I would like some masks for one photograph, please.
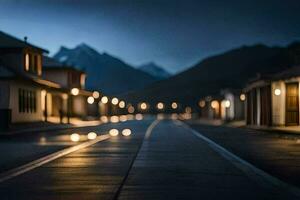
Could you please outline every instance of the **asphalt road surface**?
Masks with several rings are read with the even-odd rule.
[[[0,191],[1,199],[106,199],[234,199],[273,199],[299,199],[297,188],[276,182],[272,177],[256,168],[205,137],[200,133],[193,130],[182,122],[171,120],[157,120],[149,119],[140,121],[133,121],[77,130],[66,130],[55,133],[42,133],[44,139],[40,139],[41,135],[22,137],[16,139],[10,138],[1,139],[1,143],[8,148],[7,152],[18,149],[18,143],[22,144],[19,153],[12,153],[16,157],[10,158],[5,157],[5,152],[1,152],[1,158],[5,159],[9,164],[5,165],[1,160]],[[84,135],[92,131],[98,133],[98,138],[94,140],[88,140],[83,137],[82,141],[76,143],[68,141],[69,137],[74,131]],[[132,131],[130,136],[122,136],[121,131],[128,128]],[[108,134],[110,129],[116,129],[120,131],[116,137]],[[38,146],[39,141],[44,145]],[[47,156],[44,160],[39,158]],[[21,152],[24,152],[24,159]]]

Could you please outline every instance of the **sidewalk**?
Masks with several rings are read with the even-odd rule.
[[[49,117],[47,122],[40,122],[26,123],[12,124],[9,130],[7,131],[0,131],[0,135],[12,135],[19,134],[36,132],[41,131],[48,131],[65,129],[72,128],[76,128],[90,126],[97,126],[103,123],[99,120],[94,120],[84,121],[78,118],[71,118],[70,121],[70,125],[65,122],[62,124],[59,123],[59,118]]]
[[[242,128],[258,130],[265,131],[274,131],[291,134],[300,134],[300,126],[262,126],[248,125],[247,126],[245,121],[236,121],[226,122],[219,119],[197,119],[193,120],[193,123],[198,124],[199,124],[215,126],[223,126],[235,128]]]

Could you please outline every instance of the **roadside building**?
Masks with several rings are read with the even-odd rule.
[[[244,120],[245,118],[245,100],[246,98],[244,93],[239,89],[224,89],[222,90],[221,91],[221,95],[223,96],[223,100],[221,102],[221,119],[226,120],[230,120],[228,121],[235,120]]]
[[[60,85],[51,81],[42,79],[43,68],[42,67],[42,60],[43,54],[48,53],[46,50],[28,43],[25,39],[21,40],[0,31],[0,96],[1,94],[0,103],[0,123],[2,128],[7,128],[10,123],[29,122],[43,121],[47,115],[47,106],[50,93],[57,92],[64,94],[65,91],[61,89]],[[46,91],[50,91],[48,96]]]
[[[247,98],[246,100],[247,108],[247,124],[252,125],[257,125],[268,126],[272,125],[277,126],[292,126],[299,125],[299,93],[300,71],[300,66],[295,66],[279,73],[259,78],[249,83],[245,90]]]
[[[85,84],[86,76],[85,72],[67,64],[59,62],[52,58],[45,56],[43,58],[44,73],[43,71],[43,78],[57,83],[64,89],[71,92],[71,96],[65,96],[58,94],[52,95],[52,110],[51,114],[54,116],[59,116],[61,112],[65,115],[76,117],[85,117],[89,115],[97,115],[98,107],[97,103],[94,102],[93,93],[89,91],[85,90]],[[67,112],[68,102],[70,107],[68,114]],[[61,107],[55,105],[63,105]],[[90,98],[88,102],[89,96]],[[64,102],[63,104],[60,102]]]

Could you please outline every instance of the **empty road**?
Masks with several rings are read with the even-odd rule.
[[[1,171],[0,182],[1,199],[113,199],[226,199],[273,199],[299,199],[299,192],[297,188],[283,182],[244,160],[201,133],[194,130],[184,123],[176,120],[156,120],[150,118],[142,121],[128,121],[124,123],[102,125],[98,127],[83,128],[79,130],[66,130],[53,133],[45,133],[32,136],[13,138],[2,138],[0,142],[2,146],[1,158],[0,167]],[[86,135],[90,132],[96,132],[99,136],[94,140],[84,139],[76,143],[69,141],[69,136],[75,131],[82,135]],[[23,149],[24,153],[15,153],[9,158],[3,150],[13,151],[19,147]],[[111,129],[119,129],[119,133],[116,137],[108,134]],[[131,129],[131,135],[125,136],[120,133],[125,129]]]

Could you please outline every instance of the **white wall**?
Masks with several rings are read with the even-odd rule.
[[[27,122],[42,121],[43,119],[43,113],[41,107],[41,89],[37,87],[33,86],[29,84],[25,84],[24,82],[10,81],[10,96],[9,107],[12,111],[12,123],[23,122]],[[29,113],[20,113],[19,110],[19,101],[18,103],[19,97],[19,88],[34,91],[36,91],[36,112],[32,113],[28,112]]]

